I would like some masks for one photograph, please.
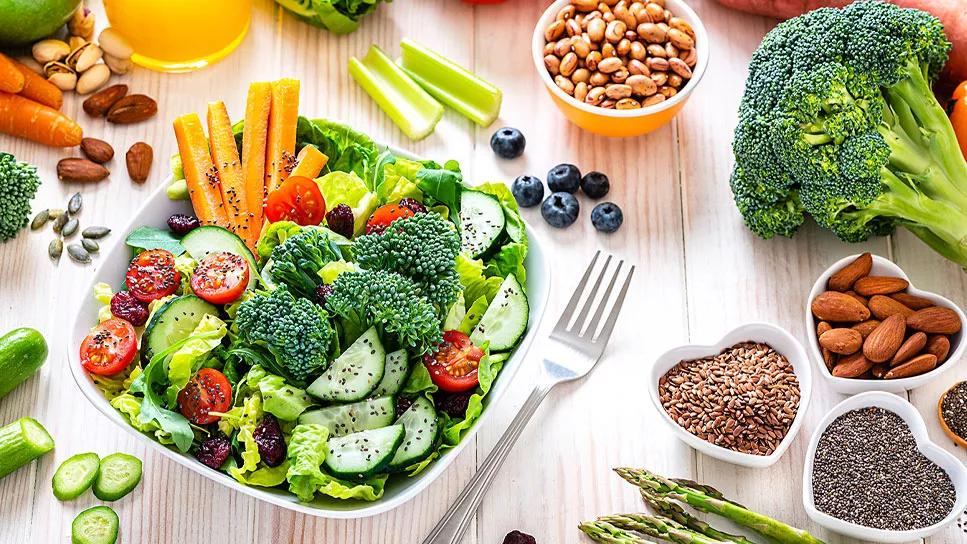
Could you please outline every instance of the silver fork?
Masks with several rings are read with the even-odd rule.
[[[456,544],[462,538],[485,494],[522,431],[545,397],[556,385],[584,377],[593,369],[607,345],[625,298],[635,267],[632,265],[611,305],[612,294],[620,276],[623,260],[609,273],[612,256],[608,255],[596,279],[589,289],[589,282],[601,252],[597,251],[549,337],[541,373],[533,390],[510,425],[472,479],[467,487],[422,544]],[[605,281],[608,285],[599,300],[598,291]],[[586,301],[576,313],[582,299]]]

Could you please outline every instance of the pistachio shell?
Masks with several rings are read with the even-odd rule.
[[[104,54],[102,59],[114,74],[125,74],[129,72],[133,66],[131,59],[121,59],[108,54]]]
[[[133,53],[133,48],[121,35],[121,34],[112,28],[106,28],[99,36],[97,41],[101,49],[106,53],[120,59],[129,59]]]
[[[45,39],[34,44],[31,51],[34,58],[38,63],[43,64],[53,61],[58,61],[65,58],[70,52],[70,47],[66,42],[56,39]]]
[[[92,66],[86,71],[82,73],[76,84],[76,93],[83,95],[88,94],[101,88],[111,78],[111,71],[106,64],[100,63]]]
[[[32,71],[40,75],[45,75],[43,65],[35,60],[33,57],[25,55],[17,58],[18,62],[29,68]]]

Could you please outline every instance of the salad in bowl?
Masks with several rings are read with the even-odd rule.
[[[416,477],[465,438],[484,411],[487,397],[532,324],[527,285],[528,236],[514,199],[503,183],[465,184],[457,163],[420,160],[378,146],[367,136],[335,122],[285,114],[294,100],[276,91],[272,83],[272,108],[261,128],[250,101],[245,120],[232,126],[221,102],[209,104],[207,138],[196,114],[175,120],[180,153],[172,159],[175,180],[167,196],[190,200],[192,213],[174,213],[164,221],[139,225],[128,233],[123,284],[96,283],[94,296],[100,305],[96,321],[75,352],[90,381],[128,425],[171,450],[194,458],[198,469],[219,471],[245,486],[269,489],[299,502],[381,499],[388,482]],[[261,170],[251,164],[263,156]]]

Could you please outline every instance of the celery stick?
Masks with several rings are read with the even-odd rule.
[[[434,97],[484,128],[491,125],[499,115],[503,93],[498,88],[450,60],[431,50],[409,39],[403,39],[401,43],[401,56],[398,62],[408,75]]]
[[[417,140],[422,139],[429,135],[443,116],[444,107],[426,92],[389,58],[381,49],[373,44],[363,59],[349,58],[349,71],[354,80],[375,100],[377,104],[408,137]]]

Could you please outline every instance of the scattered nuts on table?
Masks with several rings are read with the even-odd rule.
[[[153,160],[153,150],[151,146],[144,142],[137,142],[126,152],[126,164],[129,176],[134,181],[141,184],[147,180]]]

